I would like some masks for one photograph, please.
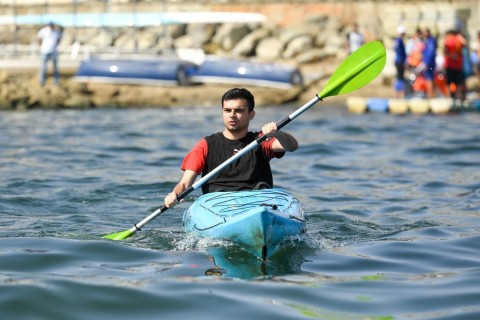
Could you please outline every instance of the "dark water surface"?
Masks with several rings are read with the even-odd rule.
[[[307,234],[266,264],[262,264],[233,245],[188,237],[182,232],[181,219],[183,211],[197,195],[197,191],[184,203],[158,217],[133,237],[119,242],[101,240],[102,235],[127,229],[156,209],[180,177],[179,165],[185,153],[200,137],[222,129],[220,110],[216,108],[8,112],[0,113],[0,319],[480,319],[480,114],[401,116],[385,114],[352,115],[339,108],[326,108],[323,102],[288,125],[286,129],[296,135],[301,145],[298,151],[272,163],[276,186],[283,188],[300,199],[309,218]],[[259,108],[252,129],[259,129],[264,122],[280,121],[299,106]]]

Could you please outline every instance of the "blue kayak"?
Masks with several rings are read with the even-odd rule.
[[[186,233],[190,233],[199,236],[227,240],[242,246],[245,250],[258,257],[266,259],[274,254],[284,241],[298,236],[306,231],[304,212],[298,200],[281,189],[264,189],[262,190],[255,190],[228,192],[214,192],[200,196],[184,213],[183,222]]]

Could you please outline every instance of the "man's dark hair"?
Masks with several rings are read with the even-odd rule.
[[[222,104],[222,108],[223,107],[224,101],[231,100],[241,99],[245,99],[246,100],[248,105],[249,111],[253,111],[255,106],[254,96],[251,93],[251,92],[244,88],[233,88],[224,93],[221,100]]]

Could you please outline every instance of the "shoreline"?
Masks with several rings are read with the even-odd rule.
[[[336,59],[327,63],[323,62],[302,66],[302,74],[316,75],[302,87],[294,87],[287,89],[269,88],[245,85],[223,84],[202,84],[183,86],[155,86],[80,82],[74,79],[75,68],[67,64],[60,66],[61,81],[59,85],[53,85],[51,73],[47,76],[47,84],[43,87],[39,86],[38,75],[38,68],[32,65],[15,66],[11,64],[9,69],[0,68],[0,111],[21,111],[41,109],[53,110],[72,109],[117,108],[163,108],[186,107],[216,107],[220,105],[221,94],[234,87],[245,87],[254,94],[257,107],[289,104],[302,105],[308,102],[325,87],[332,73],[341,61]],[[348,107],[347,100],[352,97],[368,99],[369,98],[394,98],[394,90],[391,77],[382,72],[376,79],[369,84],[349,94],[327,97],[322,105]],[[467,85],[472,96],[478,96],[480,92],[479,78],[475,75],[468,78]]]
[[[244,85],[222,84],[203,84],[184,86],[153,86],[117,84],[110,84],[87,82],[79,82],[74,79],[76,67],[73,63],[59,63],[61,77],[59,86],[53,85],[51,73],[48,76],[46,86],[41,87],[38,82],[38,65],[35,60],[31,60],[27,63],[19,61],[3,63],[10,68],[0,68],[0,110],[66,109],[116,108],[131,108],[152,107],[159,108],[196,106],[201,107],[214,107],[219,105],[221,94],[231,88],[236,87],[246,87],[254,94],[257,106],[282,105],[291,103],[300,104],[308,102],[324,87],[333,71],[332,66],[338,66],[340,61],[333,61],[317,63],[302,66],[302,73],[308,81],[303,87],[293,87],[289,89],[268,88]],[[393,92],[387,77],[381,75],[367,86],[347,95],[328,97],[328,104],[341,104],[345,106],[347,97],[351,95],[389,97]]]

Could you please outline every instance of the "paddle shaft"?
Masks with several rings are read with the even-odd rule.
[[[223,170],[229,165],[258,146],[269,137],[267,135],[263,135],[252,142],[224,162],[192,185],[192,186],[181,193],[177,196],[177,200],[182,200],[195,190],[199,188],[210,179],[221,172]],[[322,99],[316,95],[315,97],[277,124],[277,130],[279,130],[285,126],[297,117],[315,105],[315,104]],[[164,205],[136,224],[134,226],[130,231],[135,232],[140,230],[144,226],[161,214],[169,209]]]

